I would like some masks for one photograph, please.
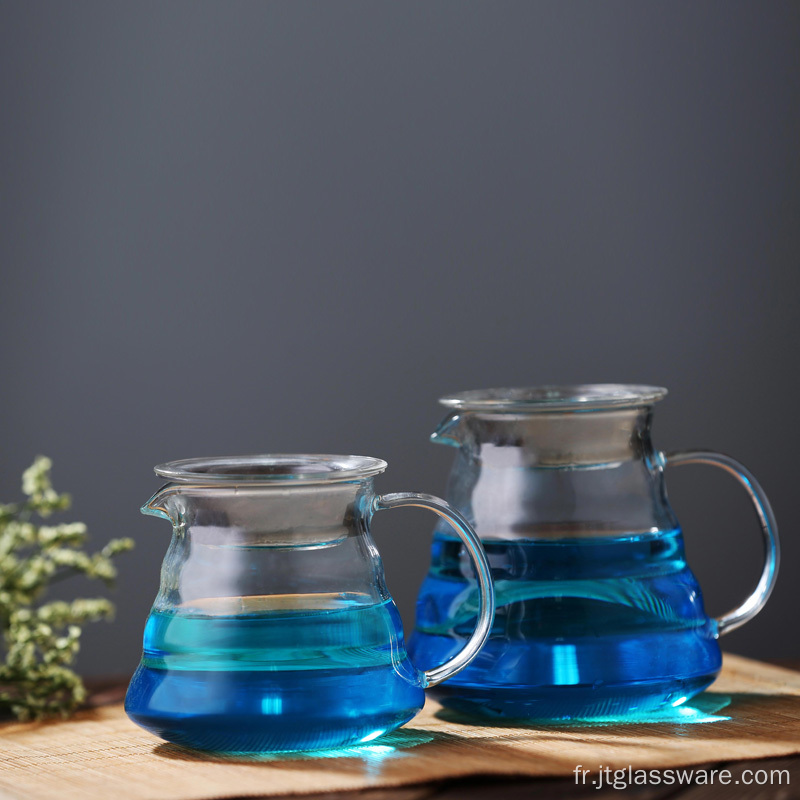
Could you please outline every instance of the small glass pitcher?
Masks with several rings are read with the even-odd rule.
[[[388,466],[379,458],[319,455],[268,455],[251,457],[199,459],[172,462],[155,468],[156,473],[169,481],[141,510],[172,522],[173,536],[161,570],[161,587],[145,626],[143,658],[128,688],[125,707],[130,719],[163,739],[193,748],[224,752],[270,752],[342,747],[370,741],[412,719],[424,704],[424,690],[459,672],[475,657],[490,631],[495,606],[488,564],[477,536],[459,513],[437,497],[412,493],[375,495],[372,480]],[[479,583],[477,625],[447,662],[422,672],[411,663],[405,649],[401,620],[386,587],[382,563],[370,533],[370,521],[375,511],[411,505],[432,510],[448,523],[474,563]]]
[[[438,692],[446,705],[490,716],[548,719],[624,717],[680,704],[713,682],[722,665],[717,637],[747,622],[764,606],[776,580],[779,556],[777,527],[768,500],[754,477],[732,457],[705,451],[664,453],[653,449],[650,434],[653,405],[667,393],[664,388],[644,386],[588,385],[472,391],[441,399],[451,411],[431,439],[458,449],[446,497],[472,524],[484,543],[495,583],[497,611],[491,636],[476,660]],[[706,615],[699,585],[686,563],[682,532],[666,497],[664,467],[692,462],[720,467],[738,479],[750,496],[761,524],[766,556],[758,587],[738,608],[714,620]],[[419,666],[447,658],[464,644],[475,609],[474,585],[460,543],[439,526],[434,539],[431,571],[419,594],[416,629],[409,642],[410,655]]]

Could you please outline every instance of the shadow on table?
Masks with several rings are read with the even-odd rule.
[[[444,721],[464,725],[486,727],[552,729],[588,729],[635,725],[680,725],[709,723],[727,721],[732,718],[726,714],[720,713],[731,705],[734,699],[733,695],[711,692],[705,692],[695,697],[689,702],[668,708],[628,714],[622,716],[558,720],[529,717],[514,719],[495,714],[488,707],[477,712],[469,702],[460,705],[458,699],[448,699],[444,708],[436,713],[436,717]],[[740,698],[746,695],[736,695]]]
[[[184,761],[250,764],[267,764],[273,766],[287,766],[299,761],[302,769],[308,769],[311,762],[323,762],[329,759],[338,759],[336,770],[341,771],[341,762],[352,760],[355,772],[362,773],[371,765],[377,765],[388,759],[401,757],[414,748],[435,743],[452,745],[461,739],[456,735],[407,727],[403,727],[366,744],[344,748],[312,751],[256,754],[218,753],[198,751],[175,744],[167,743],[156,746],[153,751],[155,755],[165,758]]]
[[[409,768],[405,762],[413,756],[415,769],[422,762],[428,764],[423,771],[448,772],[441,766],[446,762],[459,767],[453,774],[464,774],[464,763],[476,774],[562,774],[563,763],[572,763],[574,747],[613,747],[625,761],[628,753],[659,750],[667,740],[704,741],[723,747],[726,739],[739,744],[779,733],[782,742],[797,742],[800,751],[800,697],[792,695],[730,694],[707,692],[694,698],[690,707],[697,714],[652,714],[635,720],[591,722],[560,722],[491,720],[444,709],[434,715],[442,722],[464,726],[463,731],[404,727],[363,745],[335,750],[255,755],[206,753],[171,744],[162,744],[154,748],[154,754],[162,758],[191,762],[238,763],[312,772],[334,769],[339,773],[371,777],[393,775],[401,779]],[[539,767],[531,762],[533,756]]]
[[[785,694],[733,693],[703,692],[685,705],[670,709],[616,719],[576,720],[506,719],[467,713],[455,708],[443,708],[435,714],[436,718],[446,722],[474,728],[514,730],[525,730],[535,735],[581,731],[587,735],[613,732],[616,737],[645,737],[649,734],[656,736],[673,733],[700,739],[752,736],[766,728],[786,738],[800,740],[800,696]]]

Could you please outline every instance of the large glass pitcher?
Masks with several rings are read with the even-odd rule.
[[[164,739],[199,749],[229,752],[285,751],[340,747],[369,741],[409,721],[424,704],[424,690],[455,674],[473,659],[491,630],[493,595],[488,566],[479,541],[462,516],[436,497],[411,493],[375,495],[372,479],[387,467],[380,459],[352,456],[293,455],[189,460],[160,465],[155,472],[169,481],[141,510],[172,522],[172,539],[162,567],[160,590],[146,623],[143,658],[128,688],[125,707],[130,719]],[[369,530],[374,512],[400,506],[429,508],[447,522],[472,559],[479,574],[479,610],[475,629],[444,663],[420,672],[407,657],[400,618],[385,585],[383,568]]]
[[[722,665],[717,637],[743,624],[761,609],[773,588],[778,568],[778,533],[770,504],[753,476],[732,458],[712,452],[659,452],[650,443],[652,407],[667,391],[651,386],[590,385],[464,392],[440,400],[451,411],[431,439],[458,449],[449,481],[448,499],[472,524],[484,543],[495,583],[497,611],[490,639],[476,660],[438,692],[447,706],[503,717],[552,719],[609,717],[648,712],[666,705],[678,706],[712,682]],[[663,469],[688,462],[719,466],[738,479],[750,496],[762,527],[766,556],[758,587],[741,606],[717,619],[707,617],[699,585],[686,563],[681,528],[667,500]],[[459,542],[440,526],[435,533],[430,572],[419,594],[416,629],[408,646],[415,663],[426,665],[446,659],[463,646],[477,608],[470,568]]]

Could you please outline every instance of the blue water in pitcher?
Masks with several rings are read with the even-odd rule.
[[[606,718],[644,713],[670,705],[676,707],[711,683],[722,665],[714,621],[706,617],[699,585],[686,563],[681,530],[608,537],[505,541],[487,539],[483,542],[495,583],[497,609],[491,636],[480,655],[469,666],[437,690],[439,698],[450,708],[482,715],[534,719]],[[420,667],[439,662],[461,647],[474,622],[465,599],[475,590],[458,540],[438,533],[433,544],[431,569],[418,597],[416,630],[409,642],[410,655]]]
[[[218,598],[192,603],[193,610],[152,611],[145,629],[143,659],[132,680],[124,709],[134,721],[162,738],[194,748],[224,752],[287,751],[332,748],[370,741],[413,718],[425,701],[418,671],[408,662],[399,615],[391,599],[377,604],[360,595],[335,594]]]

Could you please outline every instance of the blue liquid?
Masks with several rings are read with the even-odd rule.
[[[413,718],[425,701],[418,672],[411,666],[404,648],[400,618],[391,600],[375,604],[363,596],[343,594],[237,598],[222,598],[195,603],[190,610],[152,611],[145,628],[143,661],[132,678],[124,707],[132,720],[161,738],[193,748],[223,752],[248,753],[337,748],[371,740]]]
[[[722,665],[714,621],[707,619],[698,583],[686,564],[680,530],[618,537],[547,540],[483,541],[496,586],[497,611],[491,637],[475,661],[436,690],[444,705],[463,711],[504,718],[539,719],[595,719],[648,713],[664,706],[679,705],[711,683]],[[475,589],[458,540],[437,534],[434,541],[431,570],[421,590],[417,606],[417,627],[408,644],[411,657],[420,669],[442,663],[462,647],[475,623]]]

